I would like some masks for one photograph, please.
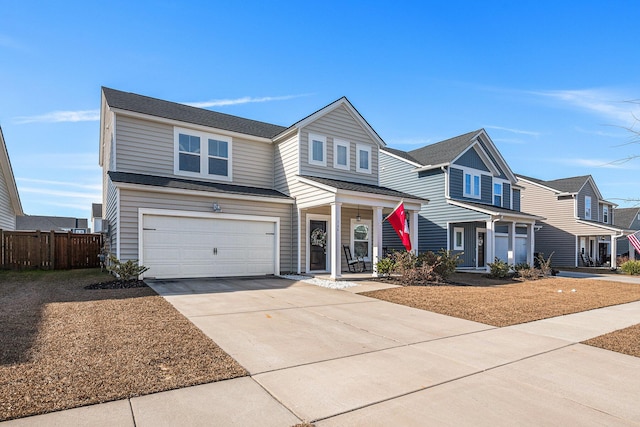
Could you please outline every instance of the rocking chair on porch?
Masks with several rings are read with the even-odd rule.
[[[355,259],[351,256],[350,246],[343,245],[343,248],[347,262],[348,267],[350,272],[354,273],[359,272],[364,272],[366,268],[365,262],[363,258],[359,257]]]

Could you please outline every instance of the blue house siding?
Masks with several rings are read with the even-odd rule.
[[[474,149],[469,149],[453,163],[456,165],[468,167],[487,172],[489,172],[489,170],[478,154]]]
[[[499,172],[499,176],[498,177],[506,180],[507,179],[506,175],[499,165],[495,158],[490,151],[485,143],[479,138],[478,141],[496,167],[497,167]]]

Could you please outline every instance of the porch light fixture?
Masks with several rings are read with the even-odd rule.
[[[221,206],[216,202],[214,202],[212,207],[213,211],[214,212],[218,213],[221,212]]]
[[[361,217],[359,211],[359,206],[358,204],[358,209],[356,219],[357,222],[360,222],[361,221]]]

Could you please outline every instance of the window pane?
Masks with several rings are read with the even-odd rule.
[[[184,171],[195,172],[200,173],[200,156],[191,154],[179,153],[179,170]]]
[[[189,135],[183,134],[179,134],[179,151],[183,152],[200,153],[200,137]]]
[[[501,195],[502,193],[502,185],[498,183],[499,184],[494,184],[494,194],[497,195]]]
[[[462,236],[463,236],[461,231],[460,233],[459,231],[455,233],[455,246],[458,247],[462,247],[463,243]]]
[[[347,165],[347,148],[344,146],[338,145],[337,148],[337,164],[345,166]]]
[[[324,161],[323,154],[323,141],[313,140],[312,143],[312,159],[315,161],[320,161],[320,162]]]
[[[471,175],[469,174],[465,174],[465,194],[471,194]]]
[[[228,160],[213,158],[209,157],[209,174],[224,176],[228,176]]]
[[[222,141],[210,139],[208,140],[209,146],[209,150],[208,155],[213,156],[228,158],[228,144],[226,141]]]
[[[369,168],[369,155],[368,151],[362,150],[360,150],[360,166],[359,164],[360,169],[364,169],[368,170]]]
[[[498,195],[494,195],[494,205],[497,206],[502,206],[502,197]]]
[[[369,233],[368,226],[363,224],[361,224],[354,227],[354,239],[357,240],[368,240],[369,238]]]
[[[368,247],[369,246],[367,241],[361,241],[359,242],[354,242],[354,249],[355,255],[356,257],[369,258]]]
[[[475,175],[473,176],[474,186],[473,193],[475,196],[479,196],[480,194],[480,177]]]

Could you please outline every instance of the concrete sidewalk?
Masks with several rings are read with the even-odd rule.
[[[584,345],[580,341],[640,322],[640,302],[631,303],[504,328],[499,328],[380,301],[349,292],[326,289],[299,282],[280,279],[226,280],[189,280],[170,283],[157,282],[150,285],[248,370],[252,376],[6,422],[2,426],[134,425],[139,426],[210,425],[259,425],[290,426],[305,420],[318,426],[397,425],[635,425],[640,422],[640,409],[635,401],[640,392],[640,359]]]

